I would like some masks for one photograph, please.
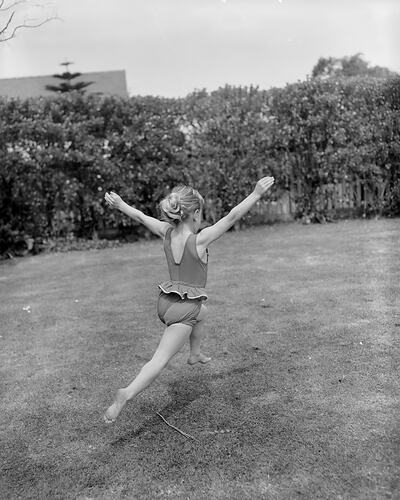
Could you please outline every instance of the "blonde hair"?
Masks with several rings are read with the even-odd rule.
[[[168,222],[177,224],[186,219],[188,215],[192,213],[196,210],[202,210],[204,205],[204,200],[198,191],[189,186],[180,185],[174,188],[169,195],[166,196],[160,203],[161,214],[163,219]]]

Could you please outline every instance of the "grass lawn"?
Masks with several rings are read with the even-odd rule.
[[[168,278],[160,241],[141,242],[113,249],[44,255],[17,260],[0,265],[0,385],[1,389],[0,432],[0,499],[118,499],[122,498],[255,499],[367,499],[400,498],[400,379],[399,375],[400,293],[400,219],[371,221],[347,221],[336,224],[303,226],[294,224],[269,226],[227,234],[210,249],[208,337],[203,350],[214,357],[210,364],[192,367],[186,364],[187,347],[174,358],[158,381],[125,408],[115,426],[106,426],[100,419],[118,387],[126,384],[152,355],[163,328],[156,314],[157,282]],[[169,422],[198,439],[188,439],[165,424],[155,413],[160,412]]]

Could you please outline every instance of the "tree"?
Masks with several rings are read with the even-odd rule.
[[[81,82],[72,83],[72,81],[82,75],[78,72],[72,73],[69,70],[69,65],[74,64],[71,62],[64,62],[59,65],[66,67],[66,71],[61,74],[54,74],[53,77],[62,80],[59,86],[53,85],[46,85],[46,89],[50,91],[64,93],[74,91],[79,91],[84,94],[86,88],[94,82]]]
[[[5,42],[14,38],[19,30],[31,28],[37,28],[57,18],[56,16],[50,15],[47,11],[43,16],[43,10],[40,13],[39,17],[29,17],[39,15],[39,10],[44,9],[44,5],[40,5],[39,3],[33,3],[28,0],[0,0],[0,43]],[[47,3],[45,7],[49,7]]]
[[[313,68],[312,73],[313,78],[345,77],[362,76],[368,76],[376,78],[388,78],[396,75],[397,74],[384,67],[376,66],[371,67],[367,61],[363,57],[362,53],[357,53],[357,54],[340,58],[329,57],[325,58],[321,57]]]

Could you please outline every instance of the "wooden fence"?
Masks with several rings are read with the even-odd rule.
[[[336,183],[321,185],[317,191],[314,200],[316,212],[336,218],[347,217],[367,216],[373,213],[381,213],[385,200],[388,185],[388,181],[377,182],[373,185],[358,178],[354,179],[344,179],[340,182]],[[258,203],[256,207],[251,211],[251,222],[257,224],[292,220],[301,213],[301,198],[304,191],[300,182],[293,182],[289,189],[282,192],[276,201],[267,200]]]

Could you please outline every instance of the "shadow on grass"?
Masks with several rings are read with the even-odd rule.
[[[259,368],[265,364],[257,362],[247,366],[235,367],[225,372],[206,374],[208,373],[197,374],[188,378],[176,380],[170,383],[168,391],[172,397],[172,401],[162,408],[159,412],[166,418],[180,412],[193,403],[205,396],[209,397],[213,396],[216,399],[227,399],[226,388],[221,389],[217,392],[211,387],[210,382],[218,380],[224,379],[226,384],[230,382],[225,379],[233,376],[247,373],[251,373],[254,368]],[[154,428],[160,421],[159,416],[153,416],[137,429],[127,433],[112,442],[111,445],[115,447],[122,447],[133,439]]]

